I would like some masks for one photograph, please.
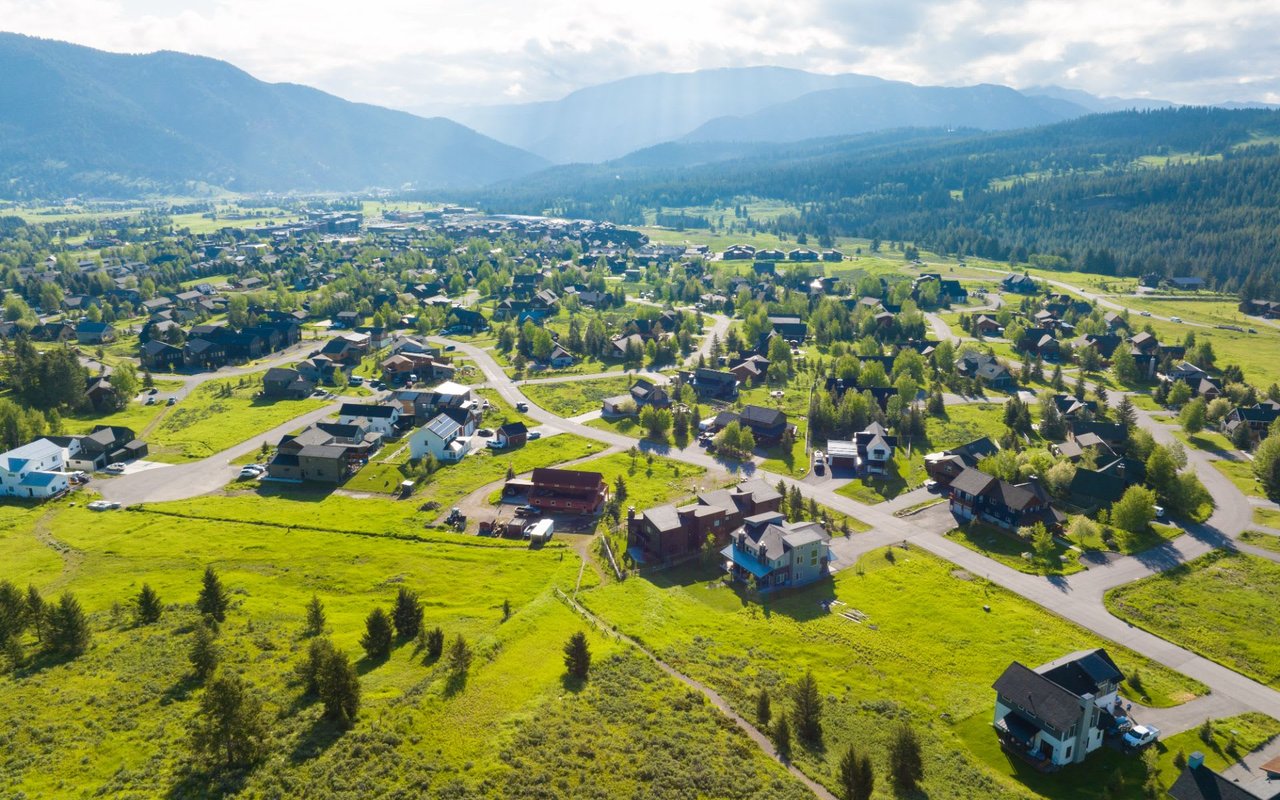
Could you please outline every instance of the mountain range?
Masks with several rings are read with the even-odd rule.
[[[171,52],[127,56],[13,34],[0,34],[0,184],[8,195],[88,192],[111,194],[188,189],[202,185],[238,190],[356,190],[371,187],[444,187],[476,185],[529,173],[546,166],[544,159],[481,135],[455,122],[350,102],[303,85],[265,83],[222,61]]]

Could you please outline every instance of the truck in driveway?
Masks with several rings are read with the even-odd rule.
[[[525,533],[532,543],[545,543],[551,540],[554,530],[554,520],[544,518],[532,524],[527,527]]]

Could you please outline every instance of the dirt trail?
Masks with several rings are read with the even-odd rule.
[[[54,512],[50,510],[38,520],[34,527],[34,533],[37,540],[43,545],[58,553],[62,561],[62,572],[46,588],[46,593],[60,589],[73,579],[84,559],[84,553],[55,538],[49,528],[49,520]]]

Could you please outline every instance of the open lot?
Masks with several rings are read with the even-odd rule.
[[[531,383],[520,385],[520,391],[533,403],[558,416],[569,418],[600,409],[602,400],[609,397],[626,394],[635,381],[635,376],[620,375],[594,380],[567,381],[558,383]]]
[[[1280,687],[1280,641],[1262,621],[1274,619],[1280,611],[1280,564],[1244,554],[1228,554],[1218,551],[1150,578],[1112,590],[1107,597],[1107,606],[1114,614],[1267,685]]]

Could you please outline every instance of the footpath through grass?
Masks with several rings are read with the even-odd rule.
[[[797,749],[795,760],[805,771],[833,788],[839,757],[850,743],[867,750],[877,764],[885,764],[888,736],[896,719],[911,719],[925,742],[926,792],[931,799],[997,797],[1019,788],[982,766],[953,723],[982,717],[990,740],[991,684],[1013,659],[1035,666],[1079,649],[1104,645],[1127,674],[1138,670],[1151,703],[1167,707],[1206,691],[1202,685],[1162,668],[1115,643],[1107,642],[977,577],[921,551],[876,550],[829,582],[761,601],[721,584],[719,571],[713,567],[690,566],[599,587],[581,596],[582,602],[621,631],[634,636],[685,673],[714,687],[748,718],[754,718],[755,699],[763,687],[780,707],[788,685],[812,669],[824,698],[825,750]],[[859,623],[841,615],[853,610],[865,615]],[[826,611],[821,604],[832,599],[845,603]]]
[[[1105,602],[1115,615],[1271,687],[1280,687],[1280,641],[1265,622],[1280,616],[1280,564],[1245,554],[1231,554],[1219,550],[1155,576],[1110,591]]]

